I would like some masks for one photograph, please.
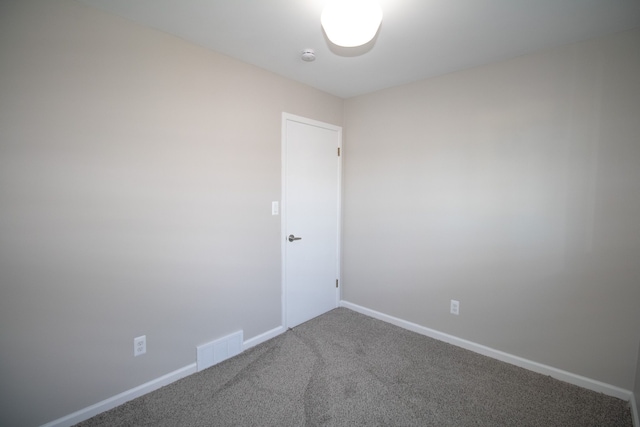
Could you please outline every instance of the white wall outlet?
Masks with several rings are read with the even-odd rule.
[[[450,313],[455,315],[459,315],[459,301],[455,300],[451,300],[450,307]]]
[[[146,353],[146,335],[145,335],[134,338],[134,356],[139,356]]]

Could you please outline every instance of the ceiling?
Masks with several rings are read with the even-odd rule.
[[[380,0],[384,13],[383,22],[377,35],[372,42],[360,48],[340,48],[331,44],[324,34],[319,20],[324,0],[80,0],[86,3],[127,18],[140,24],[173,34],[191,42],[317,88],[343,98],[347,98],[406,83],[517,56],[546,48],[640,27],[640,0]],[[301,50],[314,48],[317,60],[309,63],[300,60]]]

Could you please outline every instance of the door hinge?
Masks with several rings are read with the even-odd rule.
[[[336,279],[336,288],[338,288],[339,281],[340,280]]]
[[[341,150],[339,146],[337,149],[337,155],[340,156],[341,154]]]

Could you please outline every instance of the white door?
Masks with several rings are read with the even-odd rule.
[[[293,327],[337,307],[339,292],[337,281],[339,277],[340,201],[341,157],[342,131],[340,127],[284,113],[283,118],[283,207],[282,211],[283,267],[283,324],[287,327]]]

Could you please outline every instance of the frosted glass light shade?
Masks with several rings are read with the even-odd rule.
[[[362,45],[373,39],[381,23],[383,15],[379,2],[376,0],[327,0],[321,16],[321,22],[327,36],[331,42],[339,46],[348,47],[354,47]]]

